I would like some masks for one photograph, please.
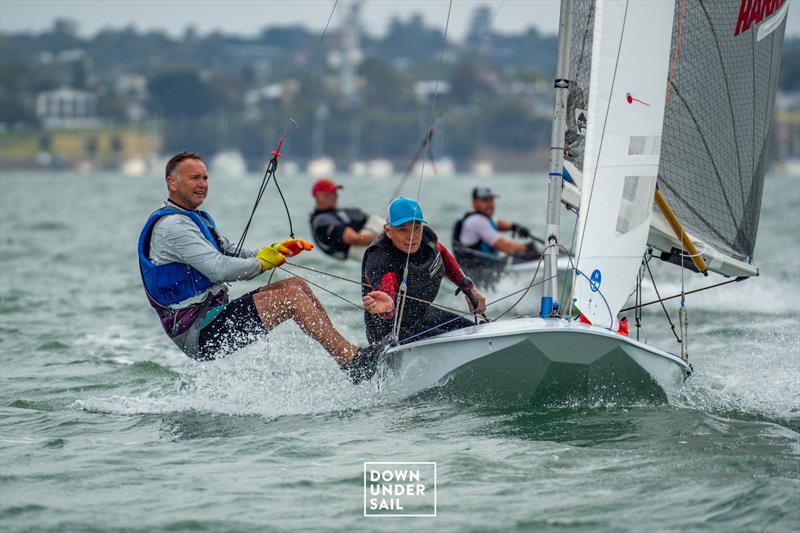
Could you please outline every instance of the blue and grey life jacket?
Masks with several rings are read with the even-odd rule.
[[[466,213],[463,217],[456,222],[453,227],[452,240],[454,251],[459,247],[476,250],[489,255],[498,255],[498,252],[488,243],[482,240],[482,239],[472,245],[468,246],[461,242],[461,237],[463,225],[468,217],[476,215],[485,217],[489,222],[492,227],[496,230],[498,229],[496,222],[490,217],[482,213],[475,211],[471,211]]]
[[[162,217],[167,215],[176,214],[187,216],[192,219],[199,228],[206,239],[218,250],[222,252],[220,244],[215,234],[215,224],[211,216],[203,211],[187,211],[166,207],[153,212],[146,222],[140,234],[138,245],[138,256],[141,275],[145,290],[151,301],[163,307],[167,307],[203,293],[214,285],[212,281],[192,266],[181,263],[170,263],[162,265],[157,265],[152,262],[149,256],[150,250],[150,241],[155,223]]]

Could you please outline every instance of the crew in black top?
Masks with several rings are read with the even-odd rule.
[[[319,179],[312,185],[312,194],[316,201],[316,206],[310,217],[313,238],[318,247],[327,254],[337,259],[346,260],[352,246],[366,247],[376,239],[377,233],[364,229],[368,220],[368,215],[358,208],[338,208],[338,190],[343,187],[328,179]]]

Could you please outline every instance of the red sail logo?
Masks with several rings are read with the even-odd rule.
[[[735,36],[748,31],[754,23],[759,23],[768,18],[781,8],[787,0],[741,0],[741,4],[739,14],[734,33]]]

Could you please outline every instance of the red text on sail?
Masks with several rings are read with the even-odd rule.
[[[787,0],[741,0],[740,10],[734,33],[735,36],[740,34],[749,30],[753,23],[759,23],[768,18],[780,9]]]

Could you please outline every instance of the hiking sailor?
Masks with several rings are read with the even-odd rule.
[[[349,342],[335,329],[322,305],[305,282],[295,277],[266,285],[233,300],[229,300],[227,282],[251,279],[284,263],[287,258],[312,249],[313,245],[301,239],[291,239],[256,250],[243,249],[235,256],[236,246],[218,233],[215,223],[208,213],[198,210],[208,194],[208,172],[200,155],[183,151],[170,159],[166,167],[166,180],[169,196],[164,205],[150,215],[141,232],[138,245],[140,271],[148,299],[160,318],[164,330],[180,349],[195,360],[210,360],[250,344],[286,320],[293,319],[302,331],[320,343],[344,370],[360,351],[364,357],[372,353],[373,348],[359,348]]]

